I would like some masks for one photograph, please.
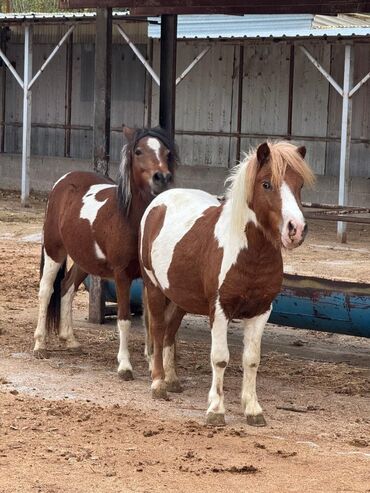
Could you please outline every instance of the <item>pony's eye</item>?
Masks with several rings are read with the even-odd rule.
[[[139,149],[136,149],[135,151],[135,155],[140,156],[142,153],[143,152]]]
[[[268,181],[263,181],[262,184],[263,188],[267,190],[272,190],[272,186],[270,182]]]

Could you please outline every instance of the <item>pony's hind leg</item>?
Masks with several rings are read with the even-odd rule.
[[[179,328],[185,313],[182,309],[172,302],[166,307],[165,316],[165,323],[166,327],[165,332],[163,352],[163,363],[165,375],[166,389],[170,392],[175,392],[177,393],[182,392],[182,388],[176,372],[176,334]]]
[[[128,345],[131,325],[130,314],[130,291],[131,279],[125,274],[119,273],[115,275],[118,309],[117,321],[120,343],[117,358],[119,364],[118,369],[118,376],[126,381],[133,380],[132,366],[130,362],[130,357]]]
[[[166,327],[164,315],[166,310],[167,300],[164,294],[148,280],[146,281],[147,301],[147,309],[150,316],[150,334],[152,338],[153,349],[152,360],[152,367],[151,371],[152,381],[151,389],[153,399],[167,399],[166,385],[165,378],[165,373],[163,363],[163,356],[164,338],[166,330]]]
[[[212,384],[209,393],[209,405],[206,418],[207,424],[214,425],[225,425],[224,413],[225,415],[223,387],[224,372],[229,361],[229,353],[227,341],[227,333],[228,321],[220,305],[219,301],[216,301],[215,311],[211,331],[212,340],[211,351],[212,379]]]
[[[56,313],[59,309],[60,292],[59,291],[61,282],[64,275],[65,261],[59,262],[54,261],[46,252],[44,247],[42,247],[41,268],[41,275],[39,291],[39,310],[37,327],[34,333],[35,344],[34,349],[34,355],[38,358],[43,358],[47,357],[46,345],[46,341],[48,325],[53,323],[57,325],[59,321],[59,313]],[[51,300],[53,293],[55,299]]]
[[[271,309],[264,313],[251,319],[244,320],[245,325],[244,330],[243,375],[242,398],[242,407],[248,424],[252,426],[265,426],[266,422],[262,413],[262,409],[258,402],[256,391],[256,379],[258,367],[260,362],[261,342],[264,328],[271,311]]]
[[[75,350],[77,353],[80,349],[81,345],[75,337],[73,329],[72,314],[72,305],[75,294],[80,284],[86,278],[87,273],[81,269],[78,265],[74,264],[69,270],[63,282],[62,291],[59,336],[60,340],[64,341],[67,349]]]

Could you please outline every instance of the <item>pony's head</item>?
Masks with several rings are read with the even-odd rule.
[[[174,168],[178,161],[178,156],[174,145],[170,141],[164,130],[159,127],[151,129],[133,129],[123,125],[123,133],[127,142],[122,149],[122,157],[118,185],[118,196],[120,204],[127,214],[129,213],[132,196],[134,189],[139,192],[141,196],[150,198],[157,195],[168,188],[173,179]]]
[[[297,147],[286,141],[272,143],[264,143],[248,155],[231,178],[232,184],[229,191],[229,197],[234,204],[233,213],[237,213],[237,207],[241,208],[241,202],[249,211],[249,220],[254,220],[263,231],[266,237],[277,245],[281,244],[288,249],[292,249],[302,244],[307,232],[307,225],[301,209],[301,190],[304,184],[310,185],[314,184],[314,176],[312,171],[304,160],[306,152],[305,147]]]

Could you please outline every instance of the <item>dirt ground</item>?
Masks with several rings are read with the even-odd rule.
[[[118,342],[113,319],[103,326],[87,324],[87,294],[82,288],[76,298],[74,314],[76,334],[83,345],[84,354],[76,355],[65,351],[53,337],[50,342],[50,359],[37,361],[32,357],[33,335],[37,314],[38,271],[40,247],[39,240],[45,203],[43,197],[33,197],[30,209],[20,209],[18,195],[0,192],[0,493],[35,492],[41,493],[80,492],[245,492],[370,492],[370,340],[268,325],[263,340],[263,354],[258,379],[258,395],[268,423],[266,428],[253,428],[246,425],[240,407],[242,332],[238,321],[231,325],[229,338],[231,358],[225,379],[226,428],[209,428],[204,425],[207,396],[211,379],[209,360],[210,338],[206,318],[187,316],[179,333],[179,373],[184,386],[183,394],[173,394],[168,402],[153,401],[150,397],[148,369],[143,355],[144,337],[140,318],[135,318],[130,348],[135,377],[133,382],[121,382],[116,375],[116,357]],[[286,271],[366,282],[370,282],[369,227],[350,226],[348,245],[335,243],[335,223],[311,223],[309,237],[303,246],[285,257]]]

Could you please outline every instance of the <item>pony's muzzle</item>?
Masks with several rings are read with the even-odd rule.
[[[152,179],[153,179],[153,183],[157,185],[165,185],[169,184],[172,180],[172,173],[169,172],[165,173],[163,173],[158,171],[154,173]]]
[[[282,237],[282,242],[284,246],[289,249],[292,249],[302,244],[307,234],[308,228],[308,224],[304,221],[299,221],[294,219],[290,219],[286,225],[284,233]]]

